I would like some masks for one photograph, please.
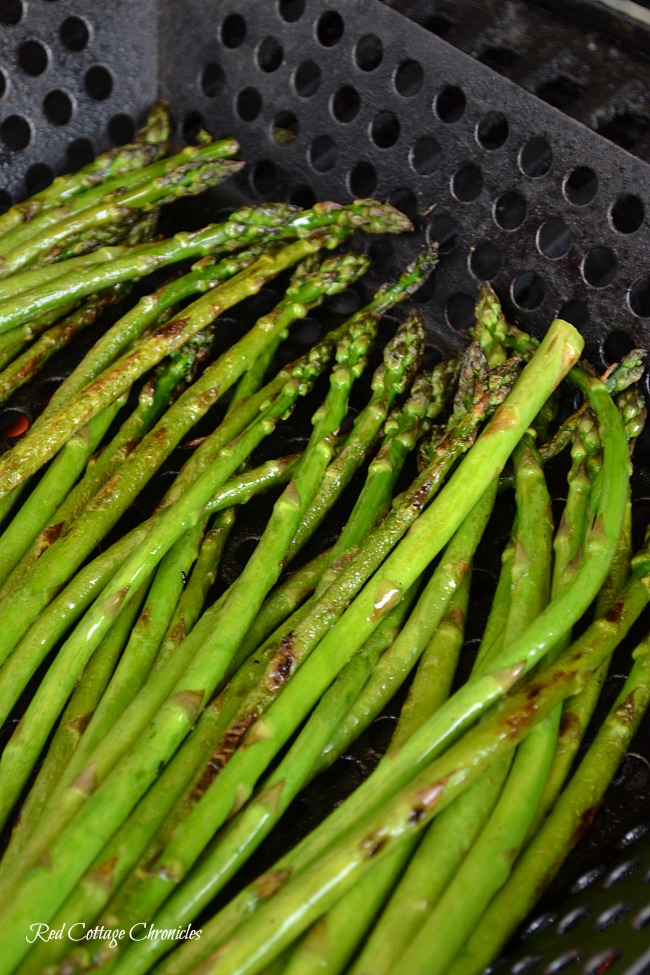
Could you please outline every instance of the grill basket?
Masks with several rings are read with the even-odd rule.
[[[456,348],[458,331],[471,323],[477,281],[490,279],[511,319],[540,335],[554,316],[567,317],[583,331],[590,361],[604,368],[634,346],[650,343],[650,166],[375,0],[189,0],[180,7],[171,0],[120,0],[92,5],[80,0],[0,0],[0,204],[7,205],[45,186],[54,174],[82,165],[98,151],[129,139],[154,100],[168,98],[178,125],[178,141],[191,140],[202,125],[215,135],[236,135],[249,165],[226,199],[188,205],[191,217],[201,223],[214,216],[214,208],[240,198],[287,199],[299,204],[374,195],[393,203],[414,219],[418,231],[409,238],[371,243],[377,283],[402,268],[424,242],[438,241],[443,259],[433,281],[417,295],[435,350]],[[515,975],[569,972],[638,975],[650,971],[650,723],[647,719],[594,823],[534,915],[491,970]],[[394,719],[389,713],[375,723],[352,751],[297,801],[306,824],[315,821],[367,773],[386,744]],[[293,837],[285,826],[263,847],[250,870],[257,875]],[[648,511],[649,444],[640,443],[639,510]],[[36,410],[33,390],[19,396],[10,409]],[[614,671],[606,685],[603,709],[614,697],[622,680]],[[496,566],[488,561],[478,571],[493,577]]]

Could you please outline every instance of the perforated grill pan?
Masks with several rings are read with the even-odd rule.
[[[401,207],[416,221],[417,232],[408,239],[372,244],[376,280],[388,278],[426,242],[438,240],[443,257],[433,285],[419,295],[433,347],[445,351],[456,346],[458,331],[470,322],[477,280],[491,279],[510,318],[539,335],[557,314],[572,320],[585,334],[589,359],[602,368],[633,346],[650,341],[650,167],[375,0],[192,0],[180,6],[172,0],[122,0],[90,5],[80,0],[0,0],[0,203],[7,205],[110,144],[128,139],[154,99],[168,97],[178,122],[178,140],[190,139],[203,124],[215,135],[235,134],[250,165],[229,198],[286,198],[305,205],[318,197],[346,201],[356,196],[376,195]],[[491,970],[516,975],[568,972],[637,975],[650,970],[650,724],[646,721],[595,821],[533,916]],[[388,713],[372,726],[352,752],[310,787],[295,809],[304,823],[315,822],[371,769],[387,740],[395,718]],[[291,825],[263,847],[251,868],[257,874],[292,837]],[[640,521],[647,515],[648,446],[644,442],[636,488]],[[495,575],[494,553],[484,552],[476,577]],[[615,671],[608,681],[603,709],[614,697],[622,679]],[[210,220],[211,203],[204,203],[181,215]],[[28,393],[17,400],[26,413],[38,409]]]

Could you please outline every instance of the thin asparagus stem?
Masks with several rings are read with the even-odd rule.
[[[593,818],[606,790],[630,744],[650,701],[650,642],[647,637],[635,648],[633,667],[613,706],[576,772],[559,798],[552,812],[515,866],[507,883],[495,897],[449,970],[449,975],[478,975],[495,956],[553,878],[561,864]]]
[[[128,455],[115,478],[98,493],[84,513],[56,543],[41,556],[30,575],[28,584],[23,585],[3,617],[4,631],[0,644],[0,653],[6,657],[26,628],[26,614],[32,616],[47,603],[49,594],[69,578],[135,497],[182,436],[235,381],[245,368],[247,350],[261,349],[278,334],[282,334],[287,325],[328,293],[336,293],[366,268],[365,260],[348,255],[335,264],[326,261],[320,273],[297,278],[296,284],[275,311],[259,320],[258,325],[219,358],[185,394],[181,396],[135,450]],[[237,413],[248,423],[250,402],[241,410],[235,411],[224,421],[213,441],[224,447],[224,433],[228,431],[241,432]],[[327,361],[329,346],[326,342],[311,361],[307,360],[306,367],[311,370],[316,366],[321,370]],[[187,470],[182,472],[177,480],[184,491],[188,484]],[[194,467],[190,466],[190,479],[194,477]],[[65,406],[60,408],[59,414],[66,415]],[[299,243],[314,246],[313,242],[305,241]],[[80,396],[81,407],[86,396]]]
[[[441,757],[414,777],[408,787],[378,811],[365,813],[354,827],[343,834],[317,857],[294,871],[290,869],[292,858],[288,856],[237,899],[241,902],[252,896],[263,903],[227,942],[220,944],[199,970],[207,975],[218,970],[220,975],[253,975],[261,970],[371,868],[430,821],[487,768],[514,748],[559,701],[577,690],[610,651],[611,641],[620,641],[634,611],[631,598],[615,619],[602,619],[560,661],[546,665],[535,678],[525,681],[521,689],[510,694]],[[314,835],[329,832],[323,824],[310,838],[313,850]],[[644,593],[639,601],[647,605],[647,574]],[[202,938],[210,937],[209,925],[204,925]],[[219,915],[211,927],[217,930]],[[534,699],[534,709],[525,705]],[[366,782],[372,783],[377,771]]]
[[[23,202],[16,204],[0,217],[0,235],[4,235],[13,228],[30,221],[40,213],[66,202],[89,189],[114,177],[124,178],[125,174],[153,162],[166,153],[171,131],[171,119],[165,105],[159,104],[152,109],[144,126],[133,143],[121,146],[97,156],[94,160],[75,173],[56,177],[48,187]]]
[[[64,242],[81,234],[95,231],[95,227],[120,223],[133,211],[134,217],[139,209],[146,212],[156,206],[189,192],[201,192],[213,180],[217,183],[228,175],[240,169],[242,164],[227,159],[239,149],[234,139],[195,146],[187,146],[176,155],[167,157],[86,190],[61,206],[48,209],[21,226],[0,236],[0,273],[4,278],[51,251],[51,259],[56,259],[58,247]]]

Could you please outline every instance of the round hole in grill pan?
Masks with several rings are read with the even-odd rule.
[[[278,7],[279,13],[282,19],[289,23],[293,23],[301,18],[305,9],[305,0],[279,0]]]
[[[84,138],[78,138],[70,142],[67,148],[66,153],[67,162],[70,169],[76,169],[81,168],[91,162],[95,155],[95,149],[92,142],[88,139]]]
[[[525,175],[536,179],[546,176],[551,170],[553,162],[553,152],[546,138],[542,136],[534,136],[525,143],[520,152],[519,163],[521,170]]]
[[[354,49],[354,56],[357,66],[363,71],[369,72],[375,70],[381,63],[383,59],[383,45],[380,39],[374,34],[367,34],[360,38],[357,42]]]
[[[598,177],[595,171],[589,166],[579,166],[574,169],[566,176],[563,188],[566,199],[571,203],[578,206],[585,206],[592,202],[595,197],[598,190]]]
[[[240,91],[236,99],[237,113],[242,120],[248,122],[254,121],[261,112],[262,104],[262,98],[258,90],[253,87],[248,87]]]
[[[338,153],[338,149],[335,141],[328,135],[321,135],[314,140],[309,150],[309,160],[313,168],[320,173],[325,172],[333,168],[336,163]]]
[[[199,86],[204,95],[209,98],[214,98],[221,94],[225,86],[225,74],[221,66],[218,62],[211,61],[205,64],[200,72]]]
[[[84,79],[84,86],[86,91],[90,97],[97,101],[103,101],[109,98],[113,89],[113,79],[109,70],[105,67],[101,65],[95,65],[86,72]]]
[[[299,64],[294,75],[293,82],[298,95],[305,97],[310,97],[318,91],[321,81],[321,69],[313,60],[306,60]]]
[[[458,201],[469,203],[477,199],[480,195],[483,189],[483,174],[479,166],[471,162],[465,164],[456,172],[452,178],[452,190],[453,194]]]
[[[601,246],[591,249],[585,256],[582,267],[582,274],[587,283],[596,288],[604,288],[611,284],[616,275],[617,265],[617,259],[615,254],[609,247]]]
[[[338,121],[344,123],[349,123],[356,117],[359,111],[361,100],[359,93],[353,86],[346,85],[338,89],[339,90],[332,96],[331,103],[331,108],[334,118]]]
[[[535,271],[526,271],[516,277],[511,284],[511,292],[512,298],[516,306],[524,310],[533,310],[540,306],[545,298],[546,288],[544,281]]]
[[[12,199],[11,195],[4,190],[0,188],[0,213],[4,213],[12,204]]]
[[[349,174],[348,179],[349,190],[354,197],[362,198],[371,196],[375,191],[377,184],[377,176],[375,168],[372,163],[361,160],[355,164]]]
[[[395,73],[394,80],[395,89],[401,96],[406,98],[415,96],[421,90],[424,79],[424,70],[420,62],[413,59],[408,59],[401,62]]]
[[[551,259],[557,259],[565,256],[571,246],[572,240],[572,233],[569,227],[563,221],[558,218],[551,218],[540,227],[537,233],[537,245],[541,253],[545,256]]]
[[[650,925],[650,902],[648,905],[640,910],[634,917],[631,922],[632,926],[635,930],[641,930]]]
[[[49,122],[56,126],[65,125],[70,121],[73,113],[73,104],[71,98],[65,91],[59,90],[55,90],[48,93],[43,100],[43,111],[45,116]]]
[[[300,184],[293,187],[290,191],[288,198],[290,203],[303,208],[310,208],[316,201],[316,196],[312,187]]]
[[[285,147],[292,144],[295,140],[299,131],[299,125],[297,117],[293,112],[287,111],[281,111],[274,117],[272,128],[272,136],[276,144]]]
[[[124,113],[120,113],[111,118],[108,125],[108,133],[111,140],[115,145],[120,145],[132,141],[135,135],[136,126],[133,118],[129,115]]]
[[[0,137],[7,148],[14,151],[22,151],[29,145],[32,135],[30,124],[23,116],[15,114],[7,117],[2,123],[0,127]]]
[[[17,24],[22,20],[24,13],[24,7],[21,0],[0,0],[0,24],[9,26]]]
[[[49,185],[50,185],[54,177],[54,172],[48,165],[41,163],[34,163],[27,171],[25,178],[25,188],[28,195],[34,194],[42,190]]]
[[[236,13],[229,15],[225,18],[221,27],[221,39],[225,47],[231,49],[235,49],[242,45],[246,38],[247,30],[246,22],[242,16]]]
[[[77,16],[68,16],[62,23],[59,29],[59,36],[64,46],[69,50],[74,52],[78,52],[86,48],[90,35],[89,27],[83,19]]]
[[[437,115],[440,120],[446,123],[454,123],[459,121],[464,114],[466,106],[466,97],[462,89],[456,86],[447,86],[437,96],[435,100],[434,107]]]
[[[458,244],[458,236],[459,232],[458,225],[455,219],[448,214],[437,214],[430,222],[427,229],[427,241],[430,243],[437,243],[439,252],[442,255],[451,253]]]
[[[399,138],[400,130],[400,124],[398,118],[393,112],[387,111],[381,111],[373,119],[370,126],[370,134],[373,142],[379,148],[388,148],[394,145]]]
[[[572,910],[558,922],[556,930],[558,934],[565,934],[571,931],[588,918],[592,914],[592,910],[591,906],[582,906]]]
[[[500,270],[502,262],[501,253],[498,247],[489,241],[484,241],[471,247],[468,260],[470,271],[479,281],[487,281],[496,277]]]
[[[446,304],[445,313],[447,322],[455,329],[460,330],[464,330],[470,327],[474,321],[474,309],[475,301],[473,297],[465,293],[458,293],[451,296]]]
[[[35,40],[29,40],[22,43],[18,49],[18,63],[21,69],[31,76],[36,77],[40,75],[46,70],[49,58],[47,50],[43,44]]]
[[[436,172],[440,165],[442,160],[442,150],[436,139],[430,135],[423,135],[417,139],[410,153],[410,162],[412,167],[415,172],[422,176],[429,176]]]
[[[480,120],[476,128],[476,138],[480,145],[485,149],[490,151],[498,149],[506,143],[509,133],[509,128],[506,116],[500,112],[493,111],[489,113]]]
[[[412,191],[407,188],[398,188],[389,195],[387,202],[402,212],[414,222],[418,219],[418,206],[417,199]]]
[[[643,222],[645,214],[644,205],[641,199],[634,194],[624,194],[617,199],[610,209],[610,217],[612,224],[617,231],[624,234],[633,233],[639,229]]]
[[[7,80],[5,74],[0,69],[0,99],[4,96],[7,89]]]
[[[607,335],[603,343],[603,355],[607,363],[611,364],[619,362],[621,358],[633,349],[636,345],[634,338],[627,332],[620,330],[614,330]]]
[[[344,34],[344,22],[342,17],[337,11],[331,10],[323,13],[319,19],[316,26],[316,35],[319,42],[325,47],[332,47],[339,43]]]
[[[495,222],[503,229],[511,231],[520,227],[525,220],[527,215],[527,206],[525,198],[516,190],[510,190],[498,197],[494,204],[493,213]]]
[[[272,36],[268,36],[260,44],[256,52],[257,62],[261,70],[267,73],[271,73],[278,69],[282,63],[284,54],[282,46],[276,38]]]
[[[182,121],[181,130],[185,141],[189,144],[195,143],[199,133],[205,127],[205,120],[202,114],[197,111],[191,111],[186,114]]]
[[[630,308],[635,315],[642,318],[650,317],[650,277],[645,277],[639,279],[633,283],[629,290],[628,297],[628,301]]]

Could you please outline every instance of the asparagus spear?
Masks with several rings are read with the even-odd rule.
[[[75,173],[56,177],[50,186],[25,201],[15,205],[0,217],[0,235],[4,235],[15,227],[32,220],[40,213],[74,198],[85,191],[113,177],[124,178],[124,174],[153,162],[166,152],[171,130],[171,121],[168,110],[164,104],[157,104],[150,112],[144,127],[133,143],[118,147],[98,156],[90,163]]]
[[[368,636],[395,603],[386,591],[385,584],[369,586],[342,618],[344,629],[337,624],[320,644],[320,655],[312,655],[285,688],[264,718],[264,737],[257,737],[255,724],[246,737],[255,747],[238,751],[221,773],[221,793],[215,793],[216,804],[203,801],[197,809],[214,823],[233,809],[233,799],[239,805],[250,788],[250,776],[258,774],[308,708],[357,646]],[[450,483],[456,490],[445,489],[419,520],[420,533],[428,533],[427,522],[432,519],[438,527],[435,545],[439,547],[463,520],[468,502],[479,482],[486,486],[494,476],[494,465],[503,464],[513,444],[517,442],[530,417],[534,416],[549,387],[553,387],[570,366],[581,345],[570,326],[556,324],[547,337],[541,353],[528,366],[503,407],[495,415]],[[393,590],[399,573],[402,589],[408,589],[407,580],[414,581],[432,555],[430,536],[424,553],[412,542],[414,530],[385,563],[384,570]],[[66,838],[81,842],[90,832],[86,827],[105,790],[100,787],[61,836],[50,845],[50,857],[55,850],[61,858],[60,874],[69,877],[80,867],[62,857]],[[178,693],[160,711],[152,726],[155,730],[148,738],[147,764],[152,760],[151,747],[154,740],[169,741],[171,716],[178,737],[178,710],[183,700]],[[210,679],[200,653],[177,688],[203,686],[208,694],[214,683],[214,665]],[[54,900],[51,890],[42,890],[36,865],[25,880],[24,889],[33,893],[35,889]],[[122,790],[134,788],[131,776],[110,776],[105,787],[112,783],[111,796],[119,782]],[[138,760],[136,748],[119,770],[122,774],[127,764],[144,772],[143,762]],[[490,682],[493,688],[492,700],[507,683],[508,673]],[[556,334],[567,334],[578,344],[571,354]],[[489,455],[489,478],[479,478],[484,454]],[[510,681],[522,672],[520,665],[509,673]],[[107,831],[106,806],[104,801],[102,830]],[[519,418],[517,423],[503,423],[506,416]],[[490,700],[485,683],[481,688],[484,700]],[[234,795],[224,780],[237,787]],[[325,671],[320,663],[322,659],[329,660]],[[542,387],[539,373],[547,379]],[[384,596],[379,604],[378,591]],[[446,512],[441,520],[441,507]],[[250,588],[245,596],[250,601]]]
[[[492,768],[446,809],[422,841],[355,966],[355,972],[388,972],[406,951],[416,933],[431,911],[441,910],[437,905],[448,897],[448,887],[465,868],[461,863],[491,812],[508,772],[509,764],[507,759]],[[550,502],[539,463],[530,439],[526,434],[515,451],[518,527],[513,561],[508,576],[510,587],[509,613],[505,622],[504,645],[530,623],[547,602],[549,588],[551,541]],[[408,723],[391,747],[391,752],[404,745],[407,739]],[[490,657],[485,653],[480,663],[475,663],[473,673],[488,666]],[[413,842],[402,849],[402,863],[407,860],[413,847]],[[452,916],[451,929],[463,921]],[[421,719],[414,727],[414,731],[424,723]],[[495,841],[495,857],[499,847]],[[493,644],[490,653],[497,652]]]
[[[171,352],[183,345],[186,341],[234,304],[255,293],[267,282],[289,267],[325,246],[334,248],[349,231],[350,223],[359,226],[359,206],[355,204],[353,209],[339,209],[329,213],[331,233],[325,237],[317,236],[307,237],[261,257],[249,267],[193,303],[182,315],[139,342],[110,369],[85,388],[83,395],[67,402],[64,408],[52,410],[46,422],[34,427],[31,437],[20,442],[4,458],[0,471],[1,482],[0,497],[8,493],[52,455],[74,430],[130,386],[133,381]],[[392,232],[403,228],[403,222],[389,210],[385,212],[369,205],[365,209],[367,230]],[[248,336],[236,346],[237,351],[252,347],[255,355],[265,345],[259,332],[254,337]],[[226,354],[234,359],[235,351]]]
[[[360,369],[368,342],[376,326],[376,320],[370,315],[354,329],[340,352],[350,362],[346,367],[343,360],[334,375],[330,394],[323,409],[317,412],[312,439],[292,482],[276,504],[274,516],[254,555],[230,592],[225,607],[227,624],[221,628],[220,639],[232,641],[236,647],[236,633],[243,635],[248,621],[254,617],[257,607],[249,579],[258,577],[257,590],[262,597],[279,573],[286,551],[288,542],[293,535],[305,507],[309,504],[319,482],[321,473],[331,454],[332,435],[339,425],[347,409],[347,394],[353,377]],[[170,730],[178,742],[179,721],[175,716],[166,729],[161,728],[163,737],[168,737]],[[147,779],[143,776],[138,778],[140,794],[146,787]],[[204,647],[202,657],[212,662],[212,653],[208,654]],[[118,577],[114,582],[116,591],[122,587]],[[98,852],[97,848],[89,854],[91,859]],[[128,574],[125,570],[122,574],[125,580]],[[181,714],[187,712],[181,704]],[[163,707],[160,717],[165,720]],[[193,666],[199,662],[200,654]],[[177,700],[182,703],[182,695]]]
[[[622,689],[575,774],[563,792],[549,817],[517,863],[507,883],[495,897],[449,970],[449,975],[478,975],[496,955],[553,878],[561,864],[593,818],[611,781],[637,730],[650,701],[650,640],[646,637],[634,651],[634,664]]]
[[[102,484],[108,480],[112,466],[122,453],[121,448],[125,443],[131,451],[139,436],[168,406],[170,398],[192,370],[211,338],[208,334],[199,336],[170,358],[141,392],[136,408],[111,443],[102,453],[100,460],[93,464],[71,492],[73,486],[124,402],[124,396],[109,405],[65,444],[3,535],[0,539],[0,578],[2,585],[22,557],[20,568],[4,591],[5,595],[15,592],[29,567],[65,530],[76,514],[84,508]]]
[[[262,318],[252,330],[220,357],[174,405],[143,441],[139,448],[128,456],[119,472],[119,484],[114,481],[99,492],[83,518],[72,526],[66,537],[42,555],[30,576],[29,585],[23,586],[4,616],[5,627],[1,645],[5,657],[15,643],[16,637],[25,632],[26,615],[32,615],[46,604],[54,587],[67,579],[129,504],[181,437],[233,383],[245,368],[247,351],[259,351],[288,325],[294,318],[322,300],[326,293],[336,293],[367,267],[364,259],[348,255],[335,264],[326,262],[319,274],[309,275],[303,282],[301,276],[277,310]],[[67,416],[67,403],[51,415],[50,426],[56,436],[56,416]],[[319,362],[322,369],[327,359],[323,348],[308,368]],[[226,420],[217,439],[224,445],[222,433],[229,427]],[[79,407],[84,408],[85,396],[78,396]],[[236,412],[248,416],[249,403],[246,408]],[[313,242],[303,241],[302,245],[316,246]],[[180,476],[185,487],[188,478]],[[111,500],[110,505],[104,504],[108,496]],[[235,433],[242,429],[234,426]],[[230,419],[235,422],[235,412]],[[48,580],[44,590],[43,580]]]
[[[219,180],[241,168],[242,164],[230,161],[228,157],[236,153],[238,146],[234,139],[186,147],[181,152],[114,178],[69,199],[66,203],[42,212],[26,223],[0,236],[0,274],[5,277],[19,269],[50,249],[55,252],[60,242],[101,225],[122,222],[132,208],[148,210],[175,197],[174,188],[180,189],[186,183],[191,192],[202,192],[204,178]]]
[[[157,564],[178,537],[203,517],[203,509],[216,489],[235,471],[257,445],[291,409],[300,394],[306,391],[298,379],[285,386],[284,391],[238,439],[232,442],[209,469],[205,471],[175,504],[167,507],[152,524],[143,543],[138,546],[98,597],[61,650],[24,716],[19,734],[10,739],[0,759],[0,779],[3,783],[1,808],[5,815],[44,743],[47,735],[78,674],[99,642],[118,616],[133,587],[149,576]]]
[[[169,239],[142,247],[135,255],[122,258],[96,269],[87,269],[58,278],[54,287],[48,285],[29,291],[30,311],[26,310],[23,296],[0,303],[0,333],[19,325],[29,317],[51,313],[56,317],[75,304],[79,299],[122,281],[137,279],[160,267],[189,258],[204,256],[219,249],[233,251],[266,233],[264,212],[277,213],[278,206],[272,204],[265,207],[244,208],[224,223],[190,233],[182,232]],[[333,223],[350,231],[361,228],[376,232],[401,232],[411,229],[411,223],[399,212],[371,201],[358,201],[343,208],[331,203],[319,203],[310,210],[301,212],[283,228],[274,227],[276,234],[292,237],[309,235],[320,229],[329,229]]]
[[[306,739],[300,740],[291,753],[291,762],[285,761],[273,778],[272,803],[264,799],[249,806],[225,839],[217,842],[207,859],[202,862],[190,887],[191,892],[199,891],[203,901],[213,896],[241,863],[250,854],[283,812],[300,787],[310,778],[332,762],[352,741],[360,729],[346,724],[346,735],[336,735],[334,748],[329,744],[325,735],[313,754],[307,742],[313,732],[305,731]],[[442,618],[445,606],[466,570],[473,551],[482,535],[496,493],[493,489],[487,493],[450,545],[445,558],[429,584],[415,611],[396,642],[420,649]],[[207,811],[201,811],[202,804],[211,801],[211,795],[220,790],[218,777],[161,856],[147,867],[147,880],[130,892],[125,914],[114,905],[111,914],[122,918],[121,923],[127,923],[129,906],[147,918],[168,892],[171,865],[175,874],[186,874],[191,864],[212,834],[213,819]],[[133,950],[128,965],[137,965],[136,958],[152,957],[153,943]],[[218,752],[222,765],[227,759],[227,746],[222,744]],[[163,915],[168,918],[178,908],[172,905]],[[247,707],[242,710],[242,722],[247,721]],[[323,730],[319,725],[319,742]],[[206,788],[202,780],[201,790]]]
[[[62,716],[61,722],[50,745],[47,756],[25,801],[21,807],[18,820],[13,829],[9,844],[3,856],[4,866],[10,866],[13,859],[20,854],[23,839],[33,828],[62,768],[84,732],[88,722],[109,681],[117,661],[127,642],[132,627],[140,610],[145,594],[144,587],[129,601],[125,611],[89,663]]]
[[[477,399],[471,409],[457,418],[458,422],[451,426],[445,452],[441,450],[431,465],[405,494],[400,503],[372,535],[364,546],[342,567],[339,561],[333,562],[318,586],[315,602],[304,609],[277,643],[270,641],[261,653],[257,653],[244,672],[237,675],[237,682],[245,688],[241,702],[231,688],[229,701],[237,710],[251,715],[261,713],[275,697],[275,683],[273,677],[277,662],[289,649],[294,668],[301,664],[319,640],[336,621],[350,601],[417,517],[422,507],[435,493],[454,460],[467,448],[476,435],[478,424],[505,396],[512,382],[512,365],[508,364],[495,373],[493,387],[476,389]],[[236,717],[232,707],[228,710],[224,702],[224,719],[245,728]],[[353,511],[353,531],[357,532],[361,524]],[[345,533],[347,545],[359,540],[351,534]],[[224,722],[224,735],[229,726]],[[250,698],[244,703],[250,688]]]
[[[335,975],[343,970],[365,937],[400,875],[417,840],[403,845],[375,869],[369,872],[358,885],[341,898],[333,907],[306,935],[290,955],[287,965],[287,975],[308,975],[320,971]],[[457,591],[452,596],[445,614],[422,655],[406,702],[401,711],[397,727],[391,741],[390,749],[397,749],[439,704],[446,699],[464,637],[464,621],[468,602],[471,570],[467,570]],[[395,952],[393,939],[386,939],[393,956],[399,957],[400,951]],[[354,967],[362,966],[367,947]],[[384,913],[380,922],[383,931],[386,926]],[[371,939],[376,938],[378,929],[375,925]],[[409,917],[414,911],[414,905],[409,903]],[[383,967],[393,968],[382,960]],[[417,903],[415,913],[422,909]]]
[[[571,594],[571,599],[565,600],[559,617],[554,620],[552,615],[546,614],[542,627],[535,626],[511,645],[510,652],[500,654],[495,663],[495,671],[491,676],[477,679],[458,693],[432,717],[424,728],[414,736],[397,757],[385,762],[375,774],[375,792],[380,782],[386,783],[386,789],[393,789],[387,784],[407,781],[421,765],[425,755],[429,758],[440,749],[452,730],[456,735],[479,701],[485,704],[503,692],[522,672],[521,660],[527,657],[530,663],[539,658],[540,651],[549,646],[566,627],[566,612],[574,612],[578,617],[583,611],[585,605],[575,605],[580,588]],[[354,797],[337,810],[331,820],[339,825],[352,822],[357,810],[363,807],[363,798],[366,790],[363,785]],[[231,930],[230,923],[249,907],[250,898],[242,897],[234,902],[228,914],[228,920],[221,923],[221,931]],[[282,704],[289,708],[296,703],[291,700],[290,690],[295,688],[297,679],[308,667],[307,663],[286,689],[285,693],[273,707],[277,708]],[[342,633],[335,632],[340,628],[335,627],[329,640],[323,641],[327,646],[328,653],[335,653],[343,637]],[[438,514],[436,501],[419,521],[426,525],[426,515],[430,512]],[[320,841],[312,838],[311,849],[322,849],[323,836]],[[272,712],[268,712],[264,724],[270,738],[271,727],[269,720]],[[360,614],[354,615],[354,634],[360,627]],[[256,741],[256,750],[267,745],[268,737],[263,741]],[[494,427],[499,428],[499,412],[492,421]],[[233,766],[233,759],[223,772],[224,776]],[[479,439],[478,444],[491,442],[489,438],[483,440]],[[363,602],[364,619],[369,615]],[[588,603],[594,586],[590,586],[590,592],[587,596]],[[394,556],[387,561],[388,567],[394,560]],[[517,389],[522,393],[522,379]],[[457,479],[467,460],[456,475]],[[252,754],[250,748],[243,756]],[[608,471],[604,484],[612,472]],[[601,505],[606,497],[601,494]],[[463,479],[463,497],[466,483]],[[345,639],[351,634],[348,628]],[[618,507],[614,505],[610,515]],[[413,551],[409,555],[411,565]],[[620,464],[615,467],[620,473]],[[390,577],[395,578],[394,569]],[[614,460],[612,455],[605,459]],[[582,585],[587,580],[583,576]],[[422,750],[425,740],[427,744]]]
[[[636,596],[646,605],[648,578],[646,574],[645,594],[628,592],[629,601],[613,619],[601,619],[559,662],[546,665],[535,678],[526,680],[520,690],[512,693],[442,756],[413,778],[411,784],[380,810],[368,813],[317,857],[293,871],[291,854],[238,898],[239,904],[253,897],[262,902],[257,911],[208,957],[200,970],[206,974],[218,971],[220,975],[251,975],[258,972],[363,875],[439,813],[488,767],[515,747],[537,722],[589,677],[631,624],[631,616],[640,609],[631,605]],[[311,837],[312,850],[316,834],[330,832],[336,814],[329,817],[330,830],[323,824]],[[209,926],[204,925],[202,938],[210,937]],[[369,787],[365,782],[354,798]],[[376,771],[367,782],[371,790]],[[216,931],[218,917],[212,925]]]
[[[0,403],[6,402],[12,394],[36,376],[53,355],[63,349],[82,331],[92,326],[105,309],[123,298],[125,288],[118,286],[106,291],[85,303],[81,308],[67,316],[60,322],[48,329],[21,355],[12,360],[11,364],[0,373]]]
[[[539,809],[531,828],[531,835],[542,821],[561,790],[595,707],[608,669],[603,667],[593,678],[577,699],[570,699],[564,704],[555,754]],[[631,554],[631,505],[628,500],[625,520],[616,556],[608,577],[598,597],[596,608],[596,616],[605,613],[616,600],[627,579]],[[646,412],[644,399],[638,390],[632,388],[622,393],[618,398],[617,403],[624,419],[631,452],[637,436],[643,428]]]

